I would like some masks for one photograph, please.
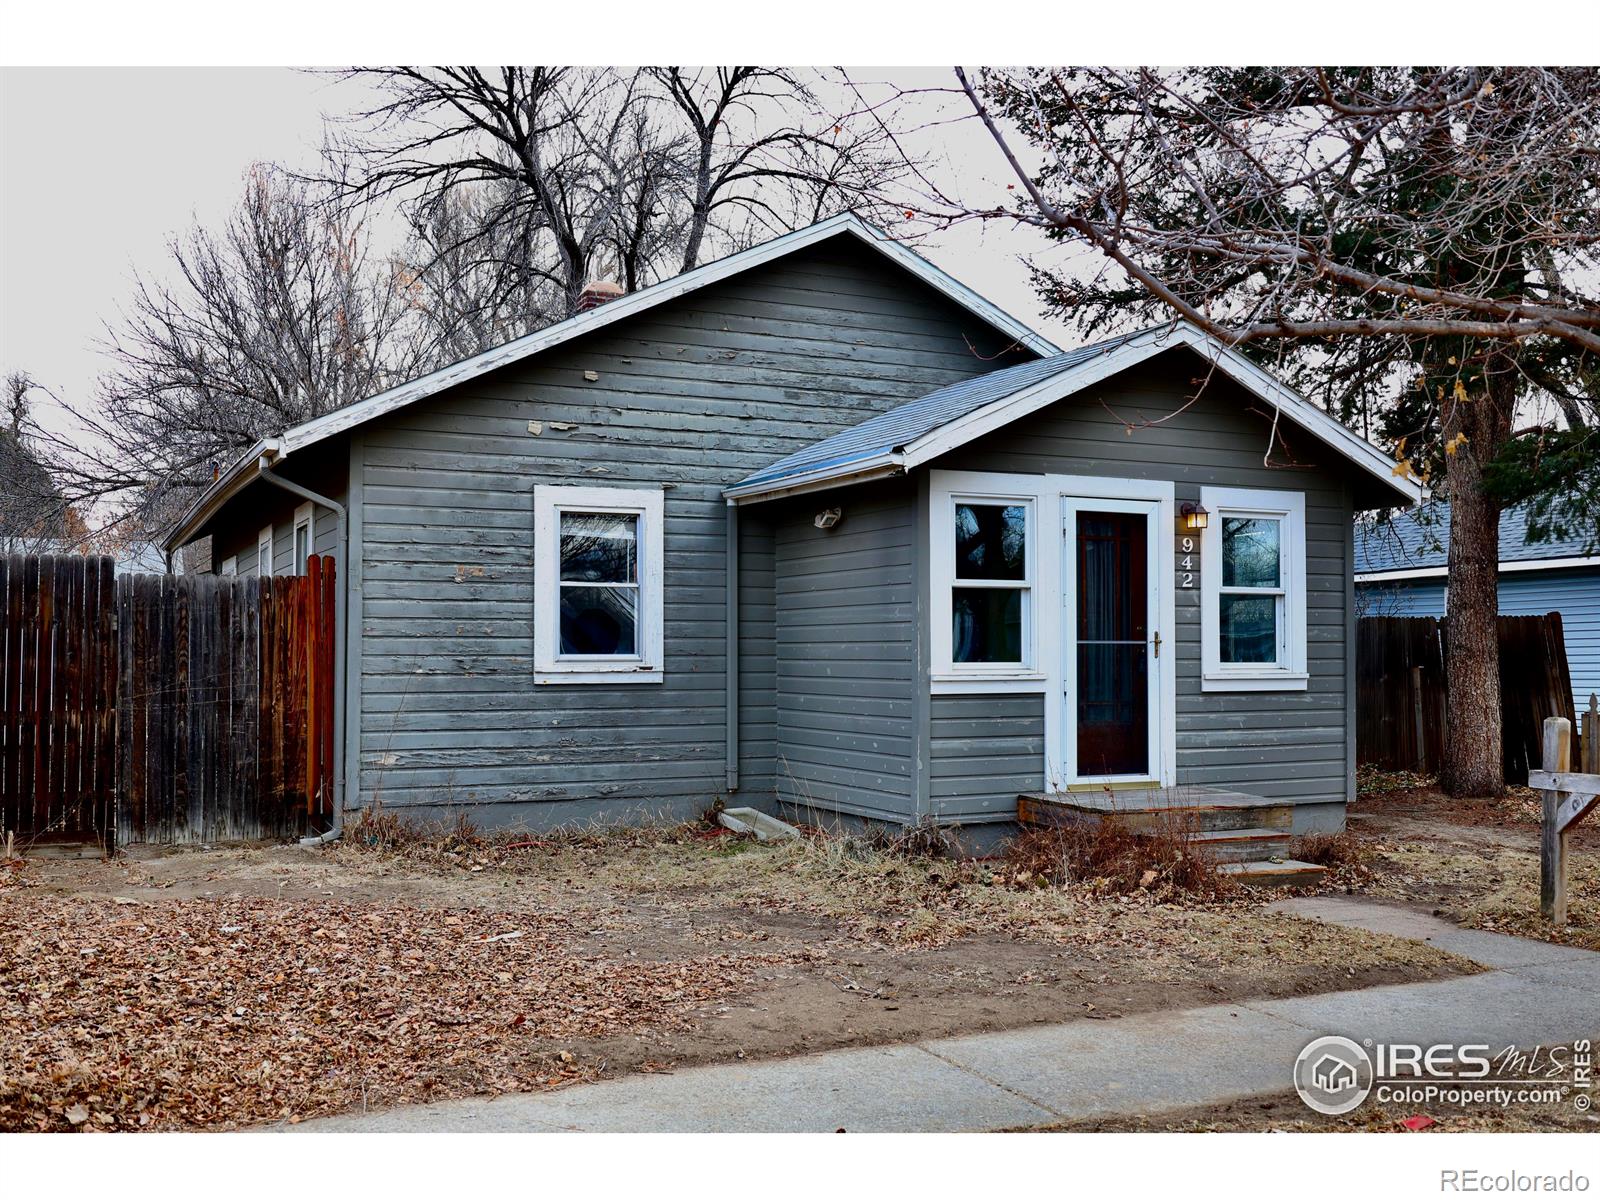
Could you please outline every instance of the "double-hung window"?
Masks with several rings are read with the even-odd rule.
[[[1201,502],[1210,514],[1201,542],[1203,686],[1204,690],[1304,690],[1307,681],[1304,493],[1228,488],[1203,488]]]
[[[535,491],[535,677],[539,683],[660,682],[662,678],[662,593],[663,507],[661,490],[539,485]]]
[[[312,552],[313,545],[314,513],[313,505],[309,501],[296,508],[292,536],[292,555],[291,574],[304,575],[308,573],[307,561]]]
[[[938,491],[933,498],[933,630],[934,677],[943,680],[1020,680],[1035,678],[1034,596],[1037,555],[1034,498]]]

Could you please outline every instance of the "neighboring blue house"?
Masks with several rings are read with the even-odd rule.
[[[1591,693],[1600,692],[1600,553],[1595,552],[1600,536],[1579,536],[1536,542],[1527,540],[1527,511],[1519,506],[1503,513],[1500,522],[1500,558],[1499,611],[1502,615],[1537,615],[1560,612],[1577,710],[1583,710]],[[1444,616],[1448,582],[1446,562],[1450,523],[1449,504],[1440,500],[1397,515],[1388,523],[1358,520],[1356,534],[1356,577],[1358,610],[1362,616]]]

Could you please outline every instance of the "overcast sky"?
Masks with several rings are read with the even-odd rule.
[[[135,270],[158,276],[167,266],[167,243],[197,222],[216,225],[231,211],[252,162],[310,165],[320,145],[323,117],[352,111],[368,96],[363,86],[327,77],[279,68],[10,68],[0,71],[0,373],[26,369],[40,383],[75,403],[92,397],[95,378],[106,365],[95,344],[128,300]],[[1021,257],[1044,249],[1037,233],[966,225],[940,234],[917,248],[956,277],[1057,341],[1067,335],[1042,318]],[[938,149],[966,195],[1004,186],[1000,165],[974,122],[940,133]],[[903,80],[921,85],[944,76],[922,71],[899,73]],[[892,74],[878,69],[869,78],[884,79]]]

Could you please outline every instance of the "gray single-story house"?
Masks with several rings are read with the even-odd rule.
[[[1065,352],[880,232],[844,215],[689,272],[260,442],[225,473],[173,530],[168,549],[210,536],[214,570],[295,572],[309,552],[334,555],[343,579],[342,810],[373,804],[429,818],[467,807],[481,827],[690,817],[720,800],[826,821],[937,822],[1002,830],[1017,819],[1019,797],[1224,788],[1272,799],[1303,829],[1339,827],[1353,790],[1353,513],[1419,498],[1388,457],[1232,350],[1179,323]]]
[[[1600,552],[1600,529],[1533,541],[1528,538],[1529,512],[1524,505],[1503,510],[1499,523],[1498,613],[1525,616],[1560,612],[1576,712],[1585,711],[1590,695],[1600,693]],[[1444,616],[1448,584],[1449,502],[1436,499],[1384,521],[1357,520],[1356,575],[1358,613],[1364,616]]]

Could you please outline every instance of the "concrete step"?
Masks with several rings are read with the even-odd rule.
[[[1319,882],[1326,873],[1325,867],[1293,859],[1278,860],[1224,862],[1216,868],[1220,873],[1232,876],[1246,886],[1280,887],[1291,886],[1305,886]]]
[[[1190,834],[1191,841],[1204,848],[1218,863],[1268,860],[1286,857],[1291,839],[1287,829],[1264,827],[1244,827],[1203,830]]]

